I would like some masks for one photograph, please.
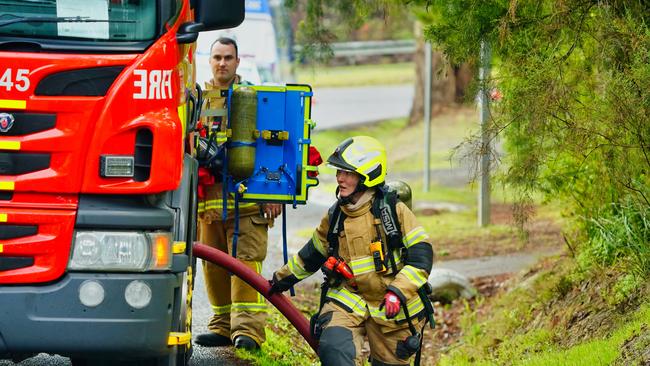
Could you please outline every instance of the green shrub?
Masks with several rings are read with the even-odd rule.
[[[647,278],[650,274],[650,207],[638,203],[628,202],[623,204],[613,204],[598,216],[587,220],[586,226],[589,240],[579,258],[582,264],[589,266],[593,264],[607,266],[620,263],[627,267],[633,274],[642,278]]]
[[[611,290],[611,292],[607,298],[608,303],[613,306],[617,306],[623,303],[638,292],[645,280],[641,278],[632,274],[628,274],[623,276],[617,281],[615,285]]]

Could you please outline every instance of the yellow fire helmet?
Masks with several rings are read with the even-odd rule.
[[[362,177],[360,183],[366,187],[373,187],[384,183],[386,175],[386,168],[387,162],[385,148],[378,140],[368,136],[355,136],[345,140],[339,144],[327,161],[328,165],[334,168],[358,173]]]

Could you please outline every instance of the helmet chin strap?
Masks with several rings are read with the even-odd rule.
[[[366,191],[369,188],[364,185],[360,183],[362,183],[361,181],[357,183],[357,184],[354,191],[347,196],[343,197],[342,198],[339,194],[340,190],[338,186],[337,187],[335,193],[338,201],[340,205],[345,205],[353,203],[352,201],[352,197],[357,193]]]

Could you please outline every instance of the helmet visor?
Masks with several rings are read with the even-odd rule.
[[[353,169],[351,169],[347,167],[342,167],[335,164],[329,163],[329,161],[326,165],[331,168],[338,170],[340,170],[348,172],[357,172]]]
[[[340,144],[332,154],[328,157],[327,161],[327,165],[332,168],[344,170],[354,172],[356,171],[356,167],[355,167],[344,160],[342,156],[343,153],[348,146],[352,144],[353,141],[350,137]]]

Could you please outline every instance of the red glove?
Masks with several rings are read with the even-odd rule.
[[[323,161],[319,151],[314,146],[310,146],[308,156],[308,165],[312,166],[316,166],[320,165]],[[318,171],[309,171],[307,176],[314,178],[318,175]]]
[[[209,171],[209,170],[203,167],[199,167],[198,171],[199,175],[198,190],[198,198],[202,199],[205,198],[205,187],[209,185],[215,185],[215,180]]]
[[[395,317],[399,313],[400,307],[400,303],[401,303],[399,298],[396,294],[391,291],[387,291],[381,304],[379,308],[385,307],[386,318],[390,319]]]

